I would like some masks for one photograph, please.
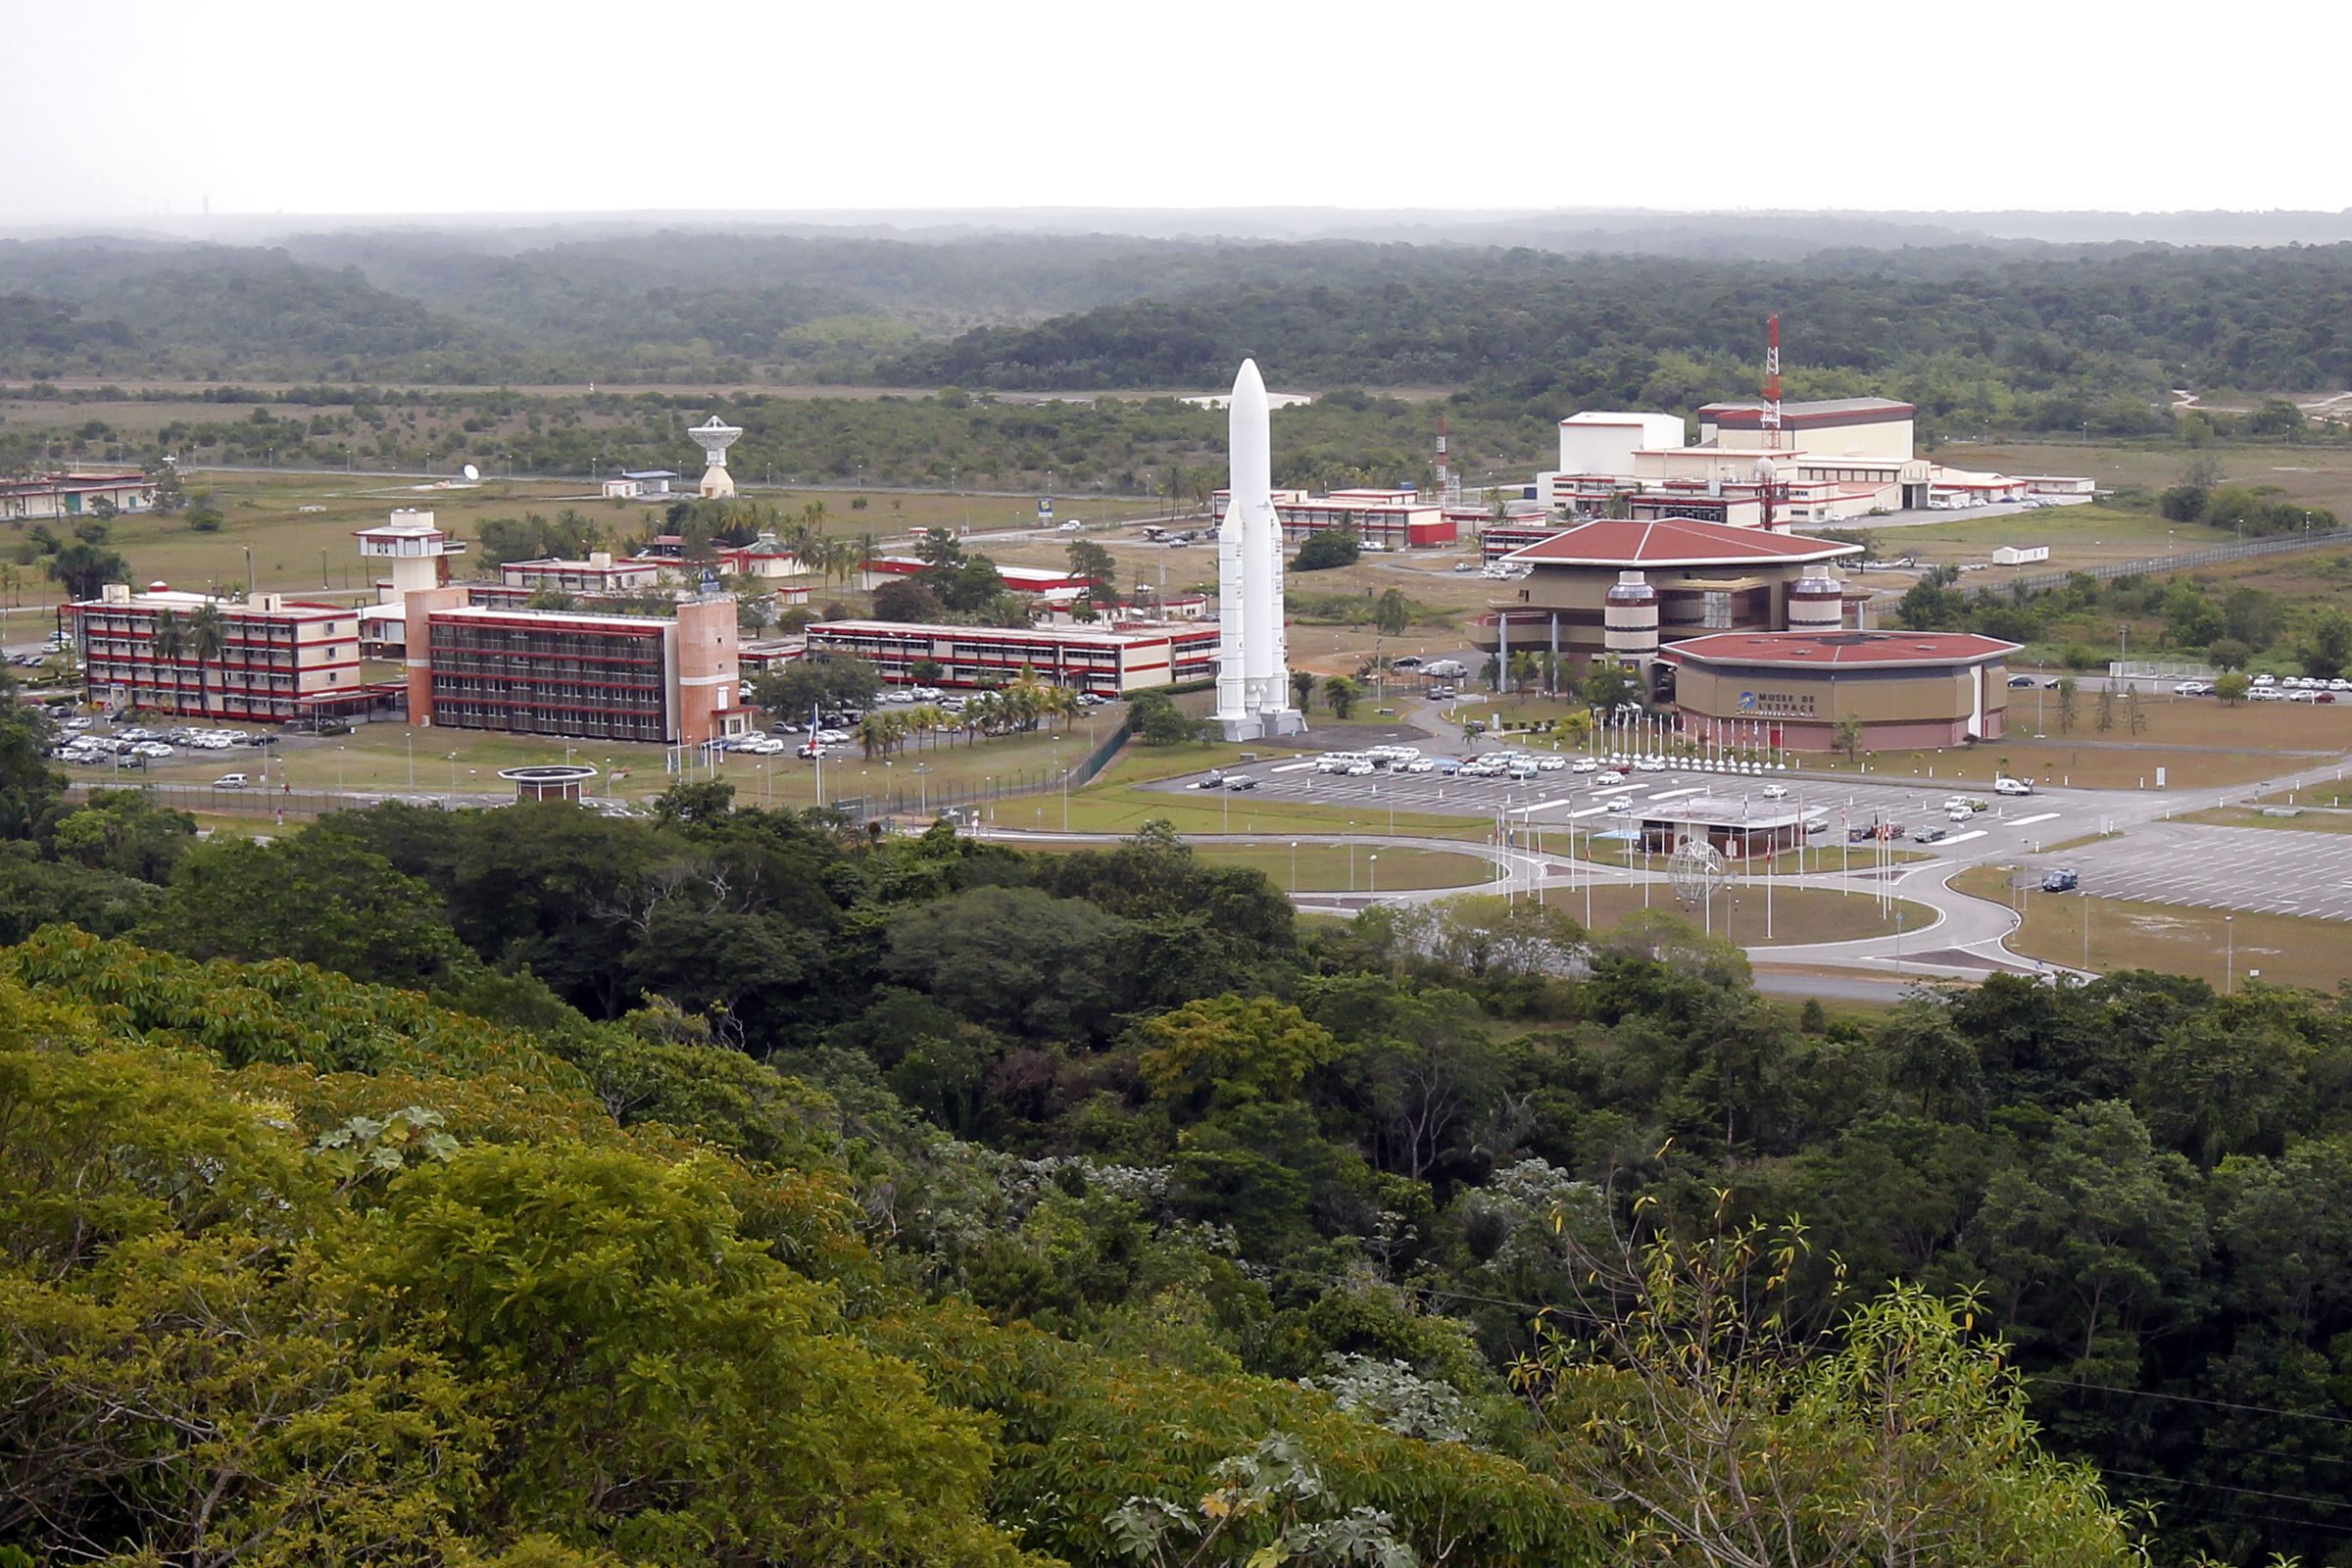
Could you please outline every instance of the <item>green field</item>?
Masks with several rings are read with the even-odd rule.
[[[1935,921],[1935,910],[1910,901],[1895,900],[1883,915],[1878,898],[1817,889],[1775,890],[1768,905],[1762,888],[1736,885],[1716,897],[1712,913],[1712,932],[1742,946],[1810,944],[1855,940],[1920,930]],[[1641,885],[1603,884],[1590,889],[1545,888],[1543,901],[1599,931],[1642,910],[1674,913],[1700,926],[1705,914],[1696,905],[1682,905],[1664,882]]]
[[[2219,989],[2253,978],[2330,991],[2352,975],[2351,928],[2340,922],[2247,911],[2230,913],[2157,903],[2010,889],[2008,869],[1985,865],[1959,874],[1950,885],[1962,892],[2021,907],[2025,923],[2007,940],[2010,949],[2032,956],[2100,971],[2140,968],[2198,977]]]
[[[668,788],[667,747],[605,742],[577,742],[378,723],[364,725],[341,737],[286,737],[268,760],[254,751],[182,753],[142,775],[157,783],[203,784],[226,772],[268,773],[272,788],[282,780],[298,791],[398,792],[441,796],[455,788],[460,795],[510,793],[496,775],[499,768],[569,760],[602,768],[595,793],[642,801]],[[864,760],[855,754],[826,761],[822,771],[825,803],[866,794],[904,791],[909,811],[957,794],[1042,785],[1092,749],[1081,727],[1064,736],[1045,732],[903,752],[891,760]],[[768,757],[723,754],[714,775],[734,786],[739,804],[808,807],[817,804],[817,767],[790,754]],[[75,768],[72,775],[78,782],[106,783],[111,769]],[[712,777],[712,771],[697,760],[696,778]]]
[[[191,492],[210,489],[225,519],[219,532],[195,533],[182,515],[125,514],[113,522],[107,544],[124,555],[138,583],[161,580],[179,588],[239,591],[248,583],[248,550],[255,589],[372,603],[371,572],[357,554],[353,530],[381,523],[396,507],[429,509],[442,528],[470,543],[484,519],[575,509],[621,540],[633,536],[661,517],[660,505],[606,501],[578,481],[486,478],[472,487],[449,488],[443,482],[334,474],[286,474],[192,469],[186,479]],[[1024,497],[834,490],[748,491],[747,496],[796,519],[812,503],[824,504],[823,532],[852,539],[870,531],[880,542],[902,537],[915,525],[970,526],[975,532],[1035,524],[1035,501]],[[1062,516],[1091,520],[1146,514],[1153,509],[1147,501],[1086,498],[1069,502]],[[58,594],[33,566],[19,597],[24,606],[55,603]],[[461,557],[456,570],[469,575],[474,564]],[[1058,560],[1060,545],[1049,542],[1048,552]]]
[[[1191,845],[1200,861],[1219,866],[1246,867],[1263,872],[1276,887],[1293,892],[1360,892],[1370,894],[1477,886],[1493,879],[1494,863],[1478,856],[1421,849],[1360,845],[1353,848],[1327,844],[1298,845],[1243,841],[1194,840]],[[1106,849],[1111,846],[1042,842],[1016,847],[1046,853],[1070,853]]]

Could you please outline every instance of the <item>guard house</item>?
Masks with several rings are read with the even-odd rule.
[[[1802,847],[1806,843],[1808,815],[1788,803],[1744,796],[1736,798],[1693,797],[1644,808],[1638,833],[1639,850],[1649,855],[1670,855],[1684,842],[1702,838],[1731,861],[1735,862]]]

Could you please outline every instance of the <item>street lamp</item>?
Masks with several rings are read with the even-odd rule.
[[[1297,860],[1298,846],[1298,841],[1290,841],[1291,866],[1291,892],[1294,900],[1298,892],[1298,873]]]
[[[1368,868],[1368,893],[1377,896],[1377,862],[1379,856],[1376,851],[1367,855]]]
[[[2225,917],[2227,964],[2226,995],[2233,995],[2234,979],[2233,916],[2226,913]]]

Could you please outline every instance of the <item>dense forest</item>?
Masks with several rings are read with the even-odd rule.
[[[722,784],[675,787],[651,820],[609,819],[558,803],[464,813],[386,805],[255,842],[215,837],[137,791],[68,800],[16,710],[0,726],[0,1558],[171,1562],[1326,1564],[2125,1564],[2140,1498],[2159,1561],[2339,1560],[2352,1315],[2352,1022],[2342,998],[2132,973],[2056,987],[2004,977],[1853,1021],[1759,998],[1739,954],[1669,917],[1586,933],[1554,908],[1478,901],[1307,928],[1261,874],[1208,866],[1159,829],[1104,853],[1034,856],[950,832],[871,837],[822,813],[737,809]]]
[[[0,373],[16,377],[372,379],[459,385],[772,379],[985,389],[1213,389],[1250,353],[1278,386],[1440,386],[1490,417],[1547,416],[1592,403],[1686,409],[1753,384],[1763,316],[1785,316],[1792,394],[1887,393],[1920,403],[1932,432],[2090,428],[2125,434],[2159,428],[2172,390],[2304,390],[2352,384],[2352,348],[2337,308],[2352,280],[2352,246],[2183,249],[2145,245],[1842,247],[1766,261],[1330,240],[1281,244],[1039,235],[967,236],[934,243],[851,235],[669,233],[583,237],[393,232],[295,237],[274,249],[94,240],[0,243]]]

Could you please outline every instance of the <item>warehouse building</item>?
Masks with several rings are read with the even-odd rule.
[[[1999,738],[2005,730],[2007,658],[2018,650],[2015,644],[1972,634],[1829,630],[1712,634],[1670,643],[1658,656],[1675,670],[1673,701],[1684,733],[1696,739],[1810,753],[1835,751],[1838,724],[1850,718],[1860,726],[1859,748],[1875,751],[1941,748]]]
[[[138,469],[66,469],[24,478],[0,481],[0,521],[24,521],[93,516],[100,501],[107,501],[122,514],[151,511],[155,503],[156,482]]]
[[[1007,683],[1027,669],[1051,683],[1109,698],[1171,685],[1214,679],[1220,627],[1215,623],[1130,624],[1110,629],[1081,625],[1011,628],[859,620],[817,622],[807,629],[807,652],[853,656],[875,664],[887,682],[916,684],[915,665],[936,664],[938,672],[923,678],[940,686],[983,687]]]

